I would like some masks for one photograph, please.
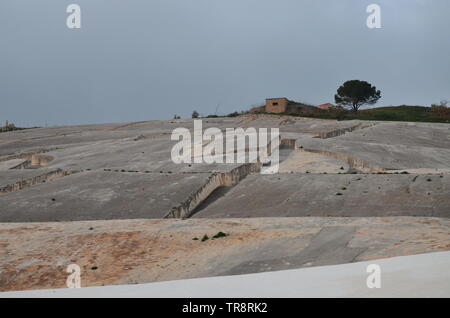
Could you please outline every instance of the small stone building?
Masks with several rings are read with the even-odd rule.
[[[287,110],[287,106],[288,108],[289,101],[287,98],[283,97],[281,98],[270,98],[266,99],[265,110],[265,112],[272,113],[285,113]]]
[[[279,98],[267,98],[265,104],[260,106],[254,107],[249,110],[250,113],[272,113],[295,114],[303,114],[312,113],[323,112],[323,110],[314,106],[309,105],[293,101],[283,97]]]
[[[321,110],[313,106],[293,101],[283,97],[281,98],[270,98],[266,99],[265,112],[270,113],[298,114],[313,113]]]

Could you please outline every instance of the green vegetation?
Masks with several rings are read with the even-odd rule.
[[[440,106],[425,107],[423,106],[409,106],[404,105],[400,106],[395,106],[383,107],[361,110],[356,113],[355,112],[339,108],[336,108],[329,111],[319,111],[315,113],[293,114],[283,114],[286,115],[308,117],[323,119],[352,120],[352,119],[386,121],[399,121],[422,122],[431,122],[450,123],[450,107]]]
[[[226,237],[230,235],[221,231],[220,231],[211,238],[212,239],[216,239]],[[204,242],[210,239],[208,236],[208,235],[205,234],[200,241],[203,242]],[[198,237],[194,237],[192,240],[196,241],[200,239]]]
[[[230,235],[226,233],[219,231],[221,232],[218,232],[215,236],[214,234],[213,239],[215,239],[229,236]]]
[[[241,114],[236,111],[232,113],[231,113],[225,116],[228,117],[237,117]]]
[[[6,121],[4,126],[2,127],[0,127],[0,133],[5,132],[20,130],[30,129],[35,128],[40,128],[38,127],[33,127],[25,128],[17,127],[12,123],[8,123],[10,122]]]
[[[0,133],[5,132],[19,130],[30,129],[28,128],[22,128],[14,126],[15,125],[10,124],[10,125],[2,127],[0,127]]]
[[[335,96],[335,101],[337,105],[350,108],[355,114],[363,105],[371,105],[375,104],[381,98],[381,94],[380,90],[377,90],[376,87],[365,81],[355,80],[351,80],[344,83],[343,85],[339,87]]]
[[[241,115],[247,114],[249,112],[245,111],[243,111],[237,112],[239,111],[234,111],[234,112],[224,115],[220,115],[214,114],[208,115],[205,117],[202,118],[216,118],[233,117],[237,117]]]
[[[19,130],[32,129],[30,128],[24,128],[16,127],[12,128],[8,127],[0,127],[0,133],[4,132],[13,131]],[[33,128],[35,128],[34,126]]]

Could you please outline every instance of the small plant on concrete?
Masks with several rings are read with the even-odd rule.
[[[226,233],[219,231],[221,232],[219,232],[211,238],[215,239],[225,237],[229,236],[230,235]]]
[[[205,234],[201,240],[201,242],[202,242],[206,241],[210,238]]]

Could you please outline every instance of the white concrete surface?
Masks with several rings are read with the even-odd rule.
[[[244,275],[228,276],[162,282],[136,285],[123,285],[74,289],[37,290],[0,293],[0,297],[164,297],[222,297],[226,298],[241,297],[370,297],[450,297],[450,252],[439,252],[418,255],[408,256],[331,266],[316,267],[300,269]],[[369,275],[366,271],[369,264],[378,264],[381,269],[381,288],[368,289],[366,281]]]

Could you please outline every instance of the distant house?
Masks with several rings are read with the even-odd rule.
[[[297,102],[288,99],[284,97],[278,98],[267,98],[265,104],[265,105],[257,107],[252,108],[249,112],[258,113],[256,112],[277,113],[300,114],[303,113],[313,112],[318,109],[316,107]]]
[[[334,105],[330,103],[324,103],[326,104],[322,104],[317,106],[316,107],[323,110],[328,110],[336,107],[334,106],[336,105]]]

